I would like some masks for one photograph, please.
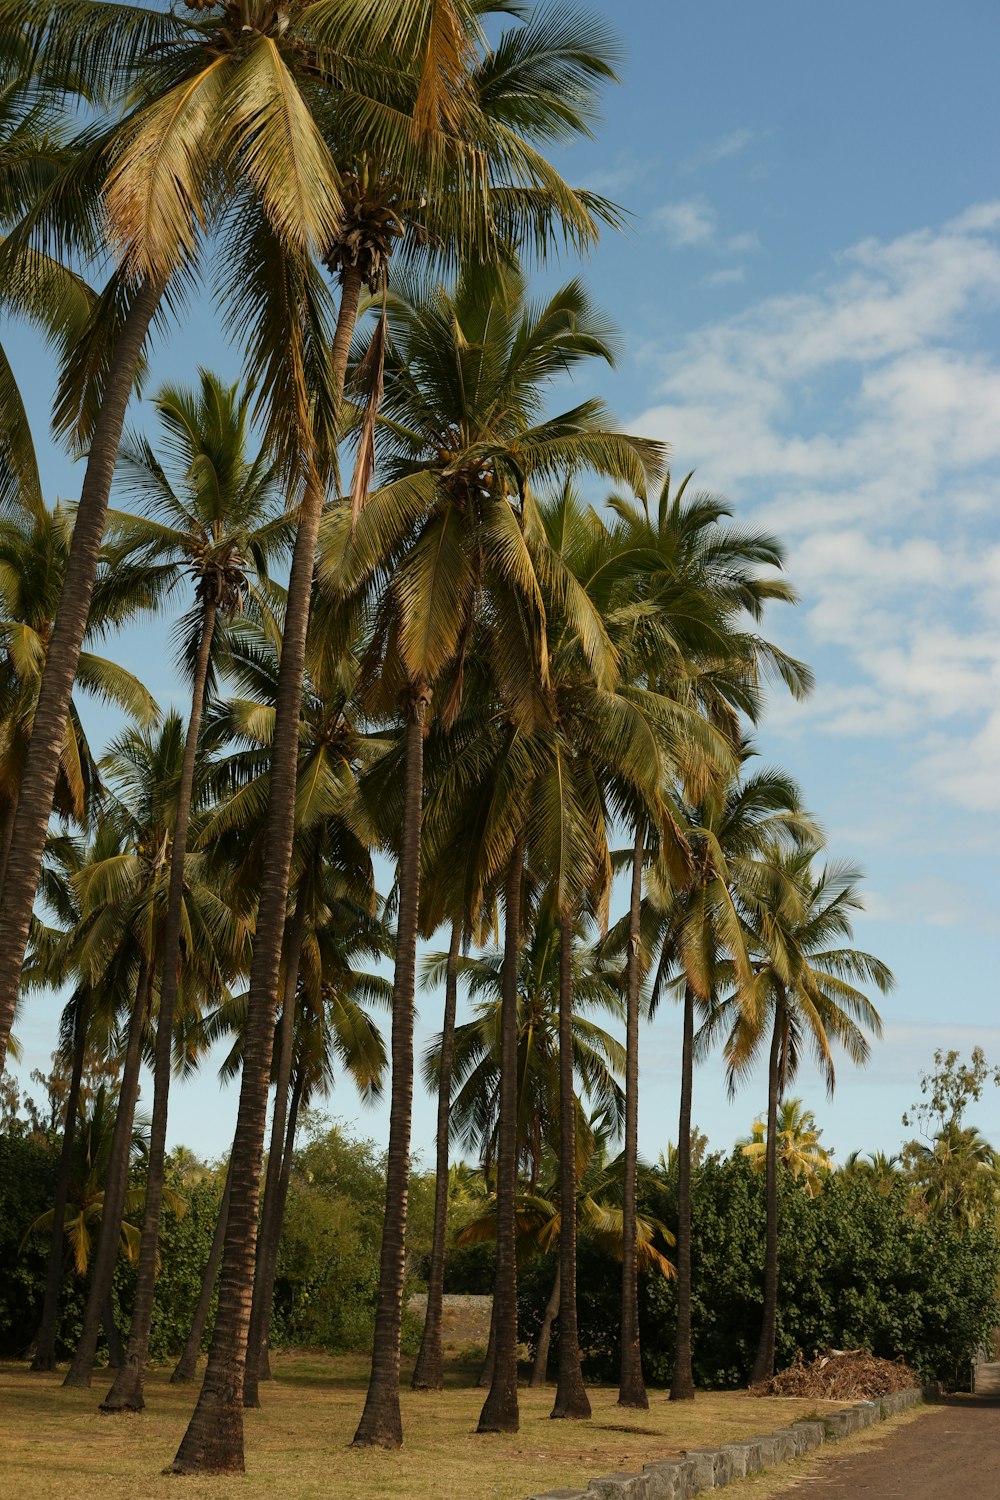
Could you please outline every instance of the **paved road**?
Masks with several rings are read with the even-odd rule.
[[[857,1500],[862,1496],[875,1500],[1000,1500],[1000,1402],[981,1398],[956,1396],[949,1398],[917,1420],[902,1426],[876,1447],[854,1455],[832,1456],[791,1488],[781,1490],[774,1500]]]

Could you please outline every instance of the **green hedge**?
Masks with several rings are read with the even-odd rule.
[[[788,1365],[796,1350],[864,1346],[887,1359],[902,1355],[923,1378],[964,1384],[973,1352],[1000,1318],[997,1296],[1000,1250],[993,1225],[957,1233],[949,1222],[915,1217],[902,1181],[885,1193],[871,1181],[837,1172],[814,1200],[783,1173],[780,1184],[778,1368]],[[695,1380],[702,1387],[735,1388],[747,1382],[756,1347],[761,1309],[765,1215],[763,1181],[737,1153],[729,1159],[708,1158],[696,1171],[693,1187],[693,1336]],[[578,1294],[581,1344],[587,1373],[594,1379],[616,1381],[619,1368],[620,1264],[581,1240]],[[676,1299],[673,1285],[657,1275],[640,1277],[640,1324],[646,1377],[653,1385],[668,1385],[673,1364]],[[519,1275],[521,1335],[533,1343],[552,1280],[554,1259],[525,1264]],[[648,1206],[669,1224],[676,1223],[675,1183],[669,1179],[647,1190]]]

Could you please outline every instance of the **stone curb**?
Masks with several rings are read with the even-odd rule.
[[[531,1496],[527,1500],[685,1500],[770,1468],[820,1447],[825,1442],[835,1442],[921,1403],[924,1398],[921,1389],[911,1388],[870,1401],[863,1401],[830,1413],[819,1420],[802,1420],[763,1436],[710,1449],[688,1450],[683,1458],[663,1460],[646,1465],[641,1473],[617,1473],[592,1479],[586,1491],[558,1488]]]

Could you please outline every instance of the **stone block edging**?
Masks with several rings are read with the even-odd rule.
[[[555,1489],[533,1495],[527,1500],[685,1500],[770,1468],[820,1447],[825,1442],[836,1442],[921,1403],[924,1394],[917,1388],[910,1388],[870,1401],[861,1401],[814,1420],[800,1420],[761,1437],[723,1444],[719,1448],[688,1450],[683,1458],[662,1460],[646,1465],[641,1473],[616,1473],[592,1479],[587,1490]]]

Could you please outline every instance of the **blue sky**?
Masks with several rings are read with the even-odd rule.
[[[884,1007],[887,1034],[864,1073],[842,1067],[832,1104],[809,1069],[798,1085],[840,1158],[852,1149],[892,1149],[935,1047],[981,1045],[1000,1061],[997,985],[1000,716],[1000,183],[995,73],[1000,49],[1000,9],[990,0],[814,4],[714,0],[699,6],[597,5],[623,38],[622,86],[608,92],[595,139],[560,153],[564,174],[621,202],[633,215],[628,233],[605,237],[583,269],[595,297],[625,335],[618,370],[594,372],[587,393],[603,394],[626,426],[671,442],[674,470],[729,498],[738,517],[778,532],[802,603],[771,616],[770,634],[814,666],[818,688],[805,706],[777,699],[758,738],[763,758],[793,771],[829,837],[831,854],[861,862],[869,878],[855,940],[891,964],[900,983]],[[653,1158],[676,1133],[677,1021],[663,1010],[643,1040],[641,1150]],[[224,1150],[237,1100],[208,1077],[175,1093],[171,1137],[207,1152]],[[720,1063],[708,1061],[696,1079],[694,1117],[720,1148],[747,1130],[764,1097],[759,1081],[727,1104]],[[234,368],[211,317],[203,313],[156,352],[152,375],[188,378],[198,363]],[[161,628],[122,645],[164,703],[174,691]],[[10,348],[29,381],[41,436],[50,377],[30,338],[13,330]],[[53,1009],[37,1003],[20,1026],[28,1068],[44,1061],[51,1046]],[[385,1139],[384,1111],[360,1111],[345,1084],[331,1108],[364,1134]],[[80,474],[53,452],[45,461],[53,493],[74,495]],[[432,1101],[417,1096],[413,1144],[429,1154],[434,1133]],[[972,1116],[1000,1142],[1000,1100],[994,1094]],[[421,1037],[435,1028],[438,999],[427,996]]]

